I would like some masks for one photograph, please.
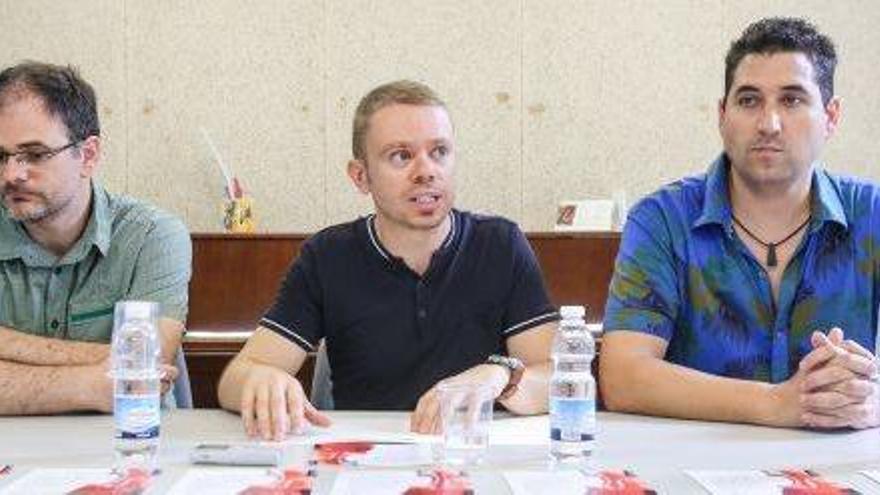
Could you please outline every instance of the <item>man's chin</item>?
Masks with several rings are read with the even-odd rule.
[[[11,208],[7,206],[8,216],[13,220],[25,223],[37,223],[43,220],[49,216],[49,211],[44,208],[34,209]]]

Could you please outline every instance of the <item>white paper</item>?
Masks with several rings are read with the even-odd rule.
[[[235,494],[254,485],[263,485],[272,483],[278,480],[277,476],[272,474],[270,470],[266,468],[219,467],[215,468],[195,468],[188,470],[184,476],[176,482],[168,493],[172,495],[187,495],[191,494],[206,495],[222,495]]]
[[[36,468],[28,472],[5,487],[0,489],[0,495],[55,495],[64,494],[88,484],[109,482],[117,478],[110,469],[102,468]]]
[[[751,470],[702,470],[698,471],[686,471],[685,473],[694,479],[711,493],[718,495],[751,495],[782,494],[785,487],[790,487],[793,483],[786,477],[773,471]],[[840,488],[845,486],[841,483],[836,483]]]
[[[587,489],[586,480],[583,475],[575,471],[505,471],[503,474],[510,488],[513,495],[583,495]]]
[[[376,495],[403,494],[407,489],[415,487],[429,487],[431,483],[431,476],[420,476],[417,471],[340,471],[332,488],[331,495]]]
[[[880,470],[864,470],[859,472],[861,473],[861,474],[867,477],[873,481],[877,483],[880,483]]]
[[[298,435],[292,435],[280,443],[287,445],[312,445],[319,443],[361,441],[366,442],[385,443],[431,444],[441,442],[443,437],[435,435],[426,435],[411,433],[402,428],[397,432],[378,431],[369,429],[347,427],[343,425],[335,425],[328,428],[309,427],[302,433]],[[274,442],[266,442],[270,444],[278,444]]]
[[[350,454],[347,459],[346,464],[374,467],[398,467],[428,465],[433,464],[433,446],[423,444],[376,444],[370,451],[360,454]]]

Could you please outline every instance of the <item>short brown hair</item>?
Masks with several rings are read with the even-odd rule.
[[[372,115],[384,107],[394,104],[400,104],[438,106],[446,109],[446,105],[432,89],[424,84],[409,80],[399,80],[378,86],[361,99],[356,111],[353,122],[352,154],[355,159],[364,159],[366,155],[365,137],[368,130],[369,120]]]
[[[95,92],[91,85],[82,78],[76,68],[69,66],[63,66],[35,61],[25,61],[0,71],[0,106],[4,105],[9,95],[18,90],[25,90],[39,97],[50,115],[59,117],[67,128],[68,138],[72,141],[79,142],[93,135],[100,136],[100,129]]]

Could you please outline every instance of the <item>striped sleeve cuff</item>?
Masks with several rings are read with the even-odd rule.
[[[508,338],[524,331],[543,324],[559,320],[559,315],[557,311],[551,311],[516,324],[511,326],[504,330],[502,332],[503,337]]]
[[[263,317],[259,322],[260,325],[274,331],[279,334],[298,345],[308,352],[316,352],[316,347],[294,331],[279,323],[268,318]]]

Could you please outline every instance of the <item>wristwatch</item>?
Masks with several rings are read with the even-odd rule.
[[[521,380],[524,373],[525,367],[522,361],[517,358],[503,355],[493,354],[488,357],[486,363],[502,366],[509,371],[509,378],[508,382],[497,398],[499,400],[504,400],[515,394],[518,389],[518,385]]]

